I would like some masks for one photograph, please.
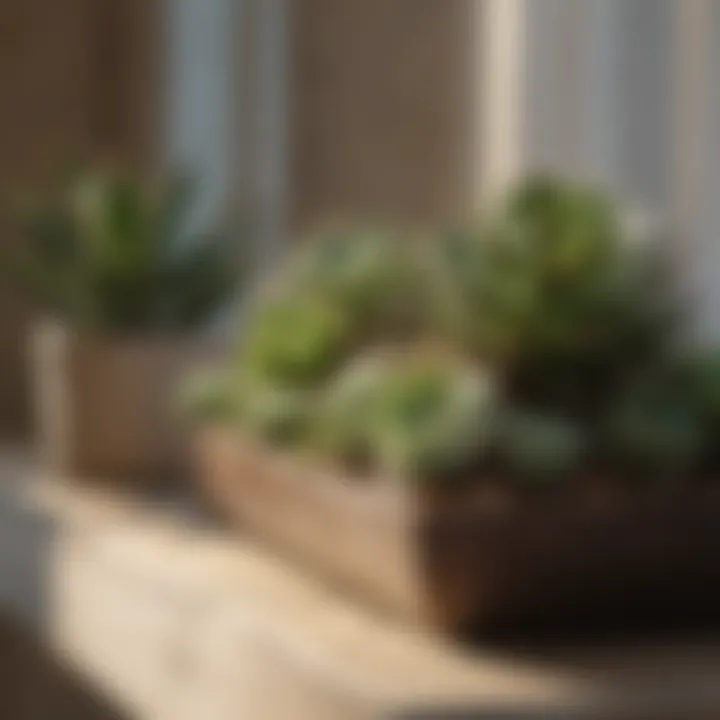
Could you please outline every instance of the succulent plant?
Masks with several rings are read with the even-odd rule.
[[[666,342],[671,326],[670,301],[661,287],[659,252],[651,245],[632,243],[624,234],[610,204],[595,192],[549,180],[536,180],[520,188],[496,216],[479,230],[459,231],[447,237],[440,247],[444,270],[439,301],[446,327],[483,359],[507,369],[510,382],[525,401],[545,404],[552,401],[591,405],[596,390],[616,381],[629,364],[658,354]]]
[[[419,272],[411,260],[412,254],[398,234],[378,229],[329,229],[305,243],[259,299],[242,344],[243,363],[261,376],[290,385],[311,385],[327,378],[352,355],[377,342],[397,341],[399,335],[410,336],[410,329],[416,329],[421,312]]]
[[[237,404],[244,427],[276,441],[292,442],[380,474],[422,480],[472,476],[486,460],[496,456],[503,472],[544,486],[580,470],[598,450],[606,450],[618,465],[658,476],[676,475],[695,468],[705,455],[706,429],[720,432],[720,362],[709,357],[681,373],[671,372],[677,307],[661,251],[652,238],[635,236],[608,200],[591,189],[542,178],[522,185],[482,227],[439,235],[424,244],[381,229],[331,228],[302,247],[253,309],[233,366],[241,396]]]
[[[692,395],[697,405],[707,422],[716,432],[720,432],[720,353],[714,350],[706,350],[687,361],[684,368],[684,378],[688,390]]]
[[[287,272],[280,277],[286,289],[295,294],[303,294],[309,291],[321,294],[329,301],[343,309],[352,325],[355,336],[363,340],[380,335],[401,332],[409,325],[417,325],[423,290],[413,256],[409,239],[394,231],[367,227],[334,227],[325,229],[314,236],[301,248]]]
[[[251,320],[241,350],[243,367],[253,376],[288,387],[303,387],[312,385],[325,379],[345,357],[349,350],[351,329],[349,321],[342,309],[325,297],[311,295],[305,296],[273,299],[259,310]]]
[[[242,405],[241,424],[246,429],[268,441],[287,445],[297,443],[307,435],[313,412],[313,404],[312,395],[293,388],[281,387],[268,383],[247,380],[242,391]]]
[[[388,371],[388,354],[381,352],[370,352],[352,360],[332,377],[324,388],[317,409],[313,439],[315,448],[340,460],[355,465],[367,465],[370,460],[370,431],[373,421],[373,412],[377,398]]]
[[[586,437],[582,427],[570,420],[539,412],[513,410],[506,413],[499,424],[496,436],[497,451],[503,466],[509,469],[516,477],[545,483],[549,480],[557,481],[565,479],[574,471],[578,469],[588,450]]]
[[[238,248],[224,236],[192,233],[189,228],[189,214],[192,204],[192,186],[188,179],[179,176],[159,185],[142,184],[122,175],[93,170],[80,172],[43,204],[34,203],[23,212],[22,227],[27,238],[13,262],[40,309],[76,323],[114,331],[131,332],[182,330],[195,327],[211,319],[233,294],[240,276]]]
[[[424,351],[373,350],[353,360],[332,379],[324,391],[316,426],[316,441],[323,450],[343,460],[369,467],[384,474],[415,478],[430,478],[452,475],[469,470],[484,453],[488,445],[493,415],[497,404],[495,386],[488,376],[474,367],[443,355],[427,355]]]
[[[390,362],[373,399],[368,430],[370,453],[374,465],[385,473],[417,478],[441,478],[470,472],[489,446],[497,400],[497,389],[491,377],[476,367],[443,357],[400,357]]]
[[[179,393],[179,405],[181,413],[196,422],[203,423],[236,423],[241,415],[241,395],[237,375],[228,368],[218,368],[210,370],[206,369],[194,373],[184,381]]]
[[[707,447],[707,429],[701,413],[692,396],[669,379],[643,379],[627,391],[610,414],[608,422],[608,434],[611,451],[619,464],[629,469],[662,477],[672,477],[687,473],[697,468]]]

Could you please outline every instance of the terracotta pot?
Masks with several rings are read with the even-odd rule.
[[[308,467],[306,463],[220,429],[207,429],[197,435],[196,449],[203,489],[218,510],[238,527],[262,538],[332,581],[418,624],[452,632],[521,623],[649,619],[676,619],[687,611],[720,614],[720,495],[712,489],[696,489],[667,495],[626,492],[613,487],[533,496],[514,494],[498,485],[478,483],[474,489],[431,493],[395,482],[354,479]]]
[[[44,465],[51,471],[65,475],[104,478],[121,478],[126,482],[161,479],[181,470],[185,464],[183,440],[175,400],[178,385],[184,373],[209,355],[209,348],[196,338],[184,336],[130,337],[96,334],[44,320],[35,324],[32,332],[30,353],[32,364],[37,438]]]

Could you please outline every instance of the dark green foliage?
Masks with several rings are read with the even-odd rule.
[[[421,480],[454,477],[472,478],[495,460],[503,473],[542,487],[583,475],[597,461],[605,472],[669,479],[704,469],[712,439],[720,434],[720,361],[712,357],[686,364],[676,362],[675,327],[680,312],[658,239],[631,233],[609,200],[591,189],[543,178],[525,183],[479,226],[420,240],[377,229],[332,229],[302,248],[270,292],[258,302],[231,372],[243,381],[242,423],[264,436],[305,447],[375,473]]]
[[[423,294],[418,270],[413,261],[412,240],[397,232],[369,227],[331,227],[311,238],[287,273],[284,284],[287,291],[300,295],[310,292],[343,309],[351,324],[356,340],[366,342],[378,336],[406,331],[420,322],[419,313]]]
[[[720,433],[720,354],[716,351],[706,351],[686,363],[683,369],[684,381],[698,408],[710,426],[716,433]]]
[[[567,479],[574,472],[581,468],[581,463],[587,459],[588,441],[582,428],[575,422],[543,413],[518,410],[510,410],[498,421],[496,445],[499,457],[503,466],[509,469],[513,475],[521,479],[545,483]]]
[[[11,266],[17,268],[40,309],[75,323],[114,331],[133,332],[186,330],[206,322],[226,303],[236,288],[239,277],[239,259],[237,250],[227,237],[191,233],[188,228],[193,191],[187,178],[177,177],[162,185],[144,185],[124,176],[100,172],[84,172],[76,175],[51,198],[42,204],[26,208],[21,221],[27,239]]]
[[[538,180],[521,187],[491,221],[474,231],[461,231],[449,237],[444,247],[446,273],[445,318],[459,339],[484,360],[504,368],[514,391],[534,402],[572,405],[572,410],[597,403],[596,390],[608,391],[608,383],[617,383],[630,365],[658,356],[672,327],[671,303],[656,249],[626,238],[610,203],[592,191],[547,180]]]
[[[662,377],[658,378],[644,378],[631,387],[610,412],[607,427],[609,449],[617,464],[634,473],[649,475],[654,478],[679,476],[697,469],[702,461],[708,440],[708,428],[703,419],[702,414],[691,393],[673,378]]]

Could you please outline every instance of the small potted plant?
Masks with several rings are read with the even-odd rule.
[[[515,620],[654,610],[664,603],[675,612],[680,598],[699,610],[699,598],[720,598],[720,496],[712,479],[718,460],[711,447],[718,436],[720,363],[686,358],[676,337],[678,312],[660,245],[629,233],[613,205],[591,189],[542,179],[525,183],[479,225],[447,233],[424,242],[380,232],[338,232],[316,242],[291,261],[277,282],[258,302],[238,351],[219,372],[189,384],[187,400],[197,419],[200,474],[208,494],[231,520],[291,553],[335,581],[422,623],[451,630]]]
[[[162,183],[142,183],[118,173],[96,170],[77,173],[41,203],[34,203],[21,215],[26,238],[13,265],[39,313],[31,334],[32,371],[40,451],[49,469],[58,473],[99,477],[122,477],[129,481],[163,476],[178,467],[180,450],[171,399],[178,376],[208,351],[207,325],[235,291],[238,278],[237,252],[226,237],[192,232],[189,227],[193,191],[188,179],[179,176]]]

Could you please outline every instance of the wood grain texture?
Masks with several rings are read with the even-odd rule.
[[[119,480],[124,484],[162,481],[183,470],[184,464],[184,447],[182,425],[176,400],[184,375],[210,356],[210,346],[191,336],[120,338],[78,331],[54,323],[38,322],[34,328],[32,350],[36,427],[40,451],[47,466],[56,473],[97,479]]]
[[[432,491],[401,483],[346,478],[332,470],[323,472],[301,460],[225,431],[210,429],[198,439],[202,483],[218,510],[237,527],[254,533],[332,582],[413,623],[450,632],[505,629],[523,625],[541,627],[610,627],[650,621],[666,626],[699,620],[717,620],[720,595],[720,492],[714,489],[678,491],[666,495],[627,491],[611,484],[579,485],[577,490],[534,496],[480,483],[464,490]]]

